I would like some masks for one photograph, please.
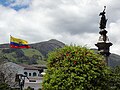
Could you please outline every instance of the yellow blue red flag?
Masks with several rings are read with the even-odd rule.
[[[12,36],[10,36],[10,47],[13,48],[30,48],[30,46],[29,46],[27,41],[22,39],[16,38]]]

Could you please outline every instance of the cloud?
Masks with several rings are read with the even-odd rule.
[[[105,0],[55,0],[16,0],[16,1],[8,6],[0,5],[0,12],[2,12],[0,15],[0,31],[1,29],[0,37],[1,43],[4,43],[9,42],[9,36],[10,34],[16,37],[24,39],[29,41],[29,43],[41,42],[42,41],[52,39],[54,38],[59,40],[67,44],[69,44],[86,45],[86,43],[88,47],[95,47],[94,43],[95,44],[96,44],[99,37],[99,23],[100,17],[98,16],[101,11],[103,10],[103,6],[107,5],[106,13],[107,11],[106,15],[108,19],[107,28],[106,28],[108,31],[108,35],[111,41],[114,45],[111,48],[111,52],[120,53],[117,48],[119,48],[119,39],[120,13],[119,11],[120,9],[119,3],[120,4],[119,0]],[[26,6],[24,5],[28,5],[30,6],[26,8],[22,8],[17,11],[13,8],[10,7],[17,6],[22,6],[20,5]]]
[[[119,40],[120,32],[120,20],[117,20],[117,21],[109,24],[109,29],[108,27],[109,34],[108,32],[109,37],[113,44],[112,48],[111,49],[112,52],[117,53],[115,52],[120,53],[120,46],[119,48],[120,42],[120,38]]]

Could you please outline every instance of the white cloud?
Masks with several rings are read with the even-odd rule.
[[[120,43],[120,38],[119,40],[120,32],[120,20],[117,21],[113,23],[110,23],[109,26],[108,30],[109,34],[108,32],[109,37],[113,44],[112,48],[111,46],[111,51],[114,53],[120,54],[120,45],[119,47]]]
[[[119,9],[120,11],[119,0],[68,0],[30,0],[32,1],[26,0],[17,0],[17,1],[14,5],[24,4],[24,5],[29,3],[30,4],[28,8],[19,10],[20,11],[15,11],[14,9],[7,7],[0,6],[0,13],[1,11],[0,18],[0,28],[1,32],[0,34],[1,38],[0,39],[1,43],[5,43],[9,42],[9,34],[13,35],[13,36],[27,40],[31,43],[40,42],[46,40],[48,40],[54,38],[64,42],[64,43],[69,44],[87,45],[87,46],[92,48],[96,46],[93,44],[96,44],[99,37],[99,21],[100,17],[98,16],[101,11],[103,10],[103,6],[107,5],[107,9],[106,9],[108,21],[107,26],[108,34],[111,41],[114,45],[111,48],[111,52],[114,52],[120,54],[119,49],[120,42],[119,38],[120,14]]]

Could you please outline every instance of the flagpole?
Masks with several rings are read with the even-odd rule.
[[[9,40],[9,48],[12,48],[10,47],[11,37],[12,37],[10,33]]]

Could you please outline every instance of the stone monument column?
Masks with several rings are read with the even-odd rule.
[[[107,35],[107,30],[105,30],[107,21],[105,14],[106,5],[105,7],[104,5],[104,10],[98,15],[101,16],[100,23],[100,28],[99,26],[100,30],[99,32],[100,36],[98,40],[97,44],[94,45],[98,47],[98,49],[99,53],[103,55],[105,58],[106,63],[108,66],[108,58],[110,54],[110,49],[109,49],[111,45],[112,47],[112,44],[109,40],[108,36]]]

